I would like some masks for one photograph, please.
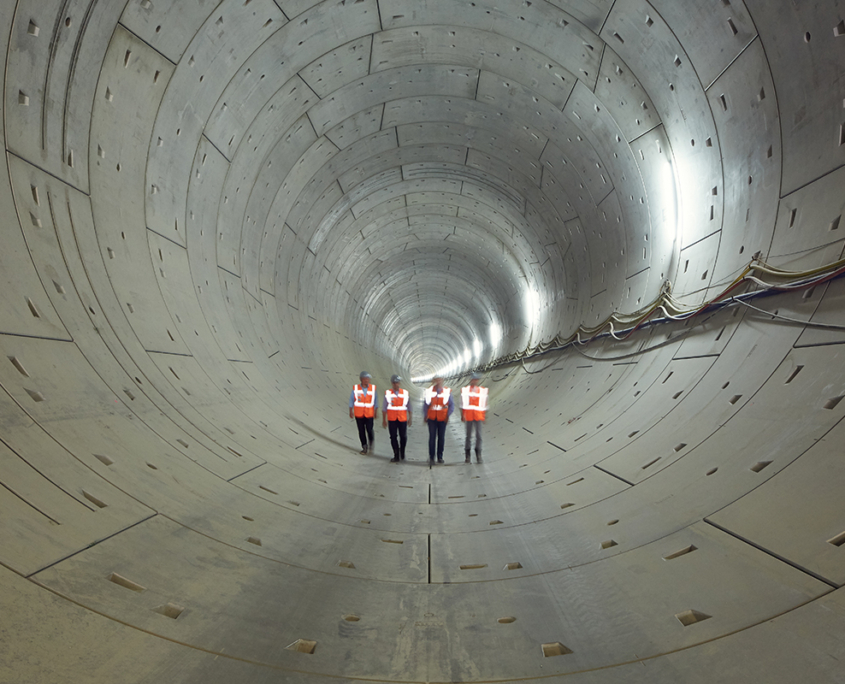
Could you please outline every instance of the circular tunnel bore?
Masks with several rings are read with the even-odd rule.
[[[843,398],[840,236],[845,170],[842,7],[781,2],[346,0],[143,0],[65,3],[2,0],[5,68],[3,217],[0,392],[0,609],[10,627],[0,640],[3,681],[492,681],[661,682],[838,680],[845,623],[841,442]],[[484,431],[484,463],[463,463],[463,427],[455,413],[448,429],[446,464],[429,469],[420,402],[428,377],[442,372],[455,393],[478,368],[492,400]],[[415,415],[406,462],[395,465],[378,419],[375,452],[361,456],[347,410],[349,391],[364,368],[382,393],[395,372],[412,388]],[[730,287],[731,298],[691,316],[657,308],[661,323],[619,324],[667,299],[692,312]],[[579,344],[537,355],[580,331]]]

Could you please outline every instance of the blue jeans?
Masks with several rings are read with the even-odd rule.
[[[443,456],[445,436],[446,426],[446,421],[441,421],[429,419],[427,422],[429,430],[429,458],[432,462],[435,458],[435,442],[436,444],[436,451],[437,459],[442,460]]]

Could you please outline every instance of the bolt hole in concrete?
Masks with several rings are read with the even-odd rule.
[[[348,622],[356,622],[360,621],[360,617],[354,614],[348,614],[343,616],[343,619]]]
[[[843,532],[829,540],[828,539],[828,543],[837,547],[845,546],[845,532]]]
[[[712,616],[706,614],[696,610],[688,610],[681,613],[674,615],[681,623],[685,627],[687,627],[694,624],[711,618]]]
[[[542,644],[542,652],[544,657],[551,657],[571,654],[574,652],[560,642],[554,642]]]
[[[152,609],[152,611],[172,619],[176,619],[186,610],[182,607],[172,603],[167,603]]]
[[[663,559],[668,561],[676,559],[693,552],[697,550],[697,547],[693,545],[690,545],[678,551],[663,557]]]
[[[112,582],[124,588],[140,593],[145,591],[145,587],[130,580],[117,573],[113,573],[107,578]]]
[[[516,617],[507,616],[509,617],[502,617],[497,620],[499,624],[510,624],[516,621]]]
[[[298,639],[296,641],[286,646],[285,649],[307,654],[312,654],[316,651],[317,642],[312,640]]]

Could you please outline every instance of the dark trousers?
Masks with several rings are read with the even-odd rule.
[[[475,432],[476,442],[475,449],[477,454],[481,454],[482,444],[482,429],[483,421],[475,420],[471,421],[467,420],[465,424],[466,428],[465,449],[466,454],[468,455],[471,449],[472,433],[474,429]]]
[[[388,426],[391,444],[395,455],[399,455],[400,459],[405,459],[405,450],[407,442],[407,422],[396,420],[388,421]]]
[[[366,418],[364,417],[357,417],[355,418],[357,425],[362,448],[367,448],[369,437],[369,444],[372,445],[374,441],[374,431],[373,427],[374,421],[373,417]]]
[[[429,430],[429,456],[430,460],[434,460],[435,456],[435,443],[437,459],[441,461],[443,457],[446,426],[446,421],[441,421],[429,419],[427,422]]]

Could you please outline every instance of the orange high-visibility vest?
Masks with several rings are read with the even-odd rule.
[[[463,416],[466,421],[484,421],[487,408],[488,389],[480,386],[474,386],[469,385],[462,388],[462,402],[461,407],[463,412]]]
[[[374,409],[376,394],[376,386],[371,384],[364,388],[359,384],[354,386],[353,392],[354,394],[354,415],[356,418],[360,417],[367,418],[374,417]]]
[[[433,420],[446,421],[448,417],[448,406],[451,390],[445,386],[439,393],[434,390],[434,385],[425,391],[425,401],[429,406],[427,414],[427,420]]]
[[[407,421],[409,398],[409,392],[405,389],[400,390],[396,394],[392,389],[388,389],[385,394],[385,409],[387,413],[387,420],[405,422]]]

